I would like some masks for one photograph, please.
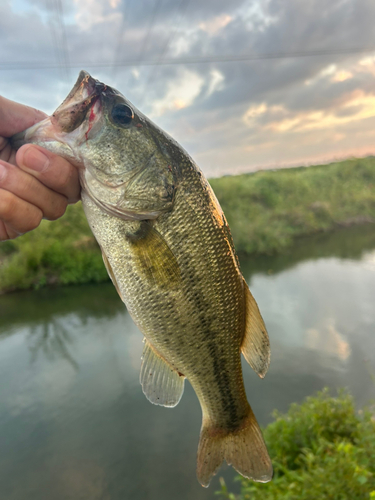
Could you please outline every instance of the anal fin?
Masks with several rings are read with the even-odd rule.
[[[182,396],[184,389],[184,381],[185,377],[176,371],[157,353],[146,339],[142,357],[142,363],[140,377],[140,381],[144,393],[149,401],[155,404],[168,407],[173,407],[178,404]]]
[[[246,360],[257,374],[262,378],[264,377],[268,369],[270,361],[270,344],[268,334],[257,304],[249,289],[248,286],[244,279],[244,288],[246,308],[246,319],[245,330],[241,350]]]

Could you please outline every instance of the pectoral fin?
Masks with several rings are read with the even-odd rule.
[[[140,381],[144,393],[149,401],[155,404],[170,407],[176,406],[180,400],[182,396],[184,388],[184,381],[185,377],[174,370],[162,357],[158,355],[146,339],[145,346],[143,351],[140,377]]]
[[[245,331],[241,350],[246,360],[257,374],[262,378],[264,377],[268,369],[270,361],[270,346],[268,334],[262,317],[256,302],[251,293],[244,279],[244,288],[246,308],[246,320]]]
[[[135,259],[138,270],[141,276],[148,281],[150,285],[155,285],[170,288],[174,288],[180,281],[180,269],[177,261],[173,253],[164,239],[148,222],[141,222],[139,228],[135,233],[127,235],[133,249],[133,258]]]
[[[102,249],[102,256],[104,264],[106,268],[107,272],[113,283],[116,289],[116,290],[122,301],[124,301],[120,290],[115,276],[113,272],[113,270],[109,262],[107,257],[103,251]]]

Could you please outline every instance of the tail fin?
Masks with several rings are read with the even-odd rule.
[[[272,479],[273,471],[271,462],[260,428],[251,409],[249,415],[240,429],[229,433],[222,429],[218,430],[213,425],[208,422],[202,427],[198,450],[197,469],[197,476],[199,481],[204,487],[208,487],[212,477],[216,474],[224,458],[228,464],[233,466],[235,470],[245,477],[258,482],[267,482]]]

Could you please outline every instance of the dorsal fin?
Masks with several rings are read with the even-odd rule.
[[[142,357],[142,363],[140,377],[140,381],[144,393],[149,401],[155,404],[168,407],[173,407],[177,405],[181,398],[184,390],[184,376],[173,369],[154,349],[146,339]]]
[[[262,378],[264,377],[268,369],[270,361],[270,344],[268,334],[262,317],[256,302],[252,295],[246,282],[243,279],[245,296],[246,312],[245,332],[241,348],[242,353],[246,360],[257,374]]]

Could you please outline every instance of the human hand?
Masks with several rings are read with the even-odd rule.
[[[28,144],[21,147],[17,152],[11,148],[8,138],[42,120],[47,116],[43,112],[6,99],[0,96],[0,241],[12,239],[37,227],[43,218],[50,220],[55,220],[63,215],[68,204],[77,202],[80,197],[80,187],[77,169],[64,159],[39,146]]]

